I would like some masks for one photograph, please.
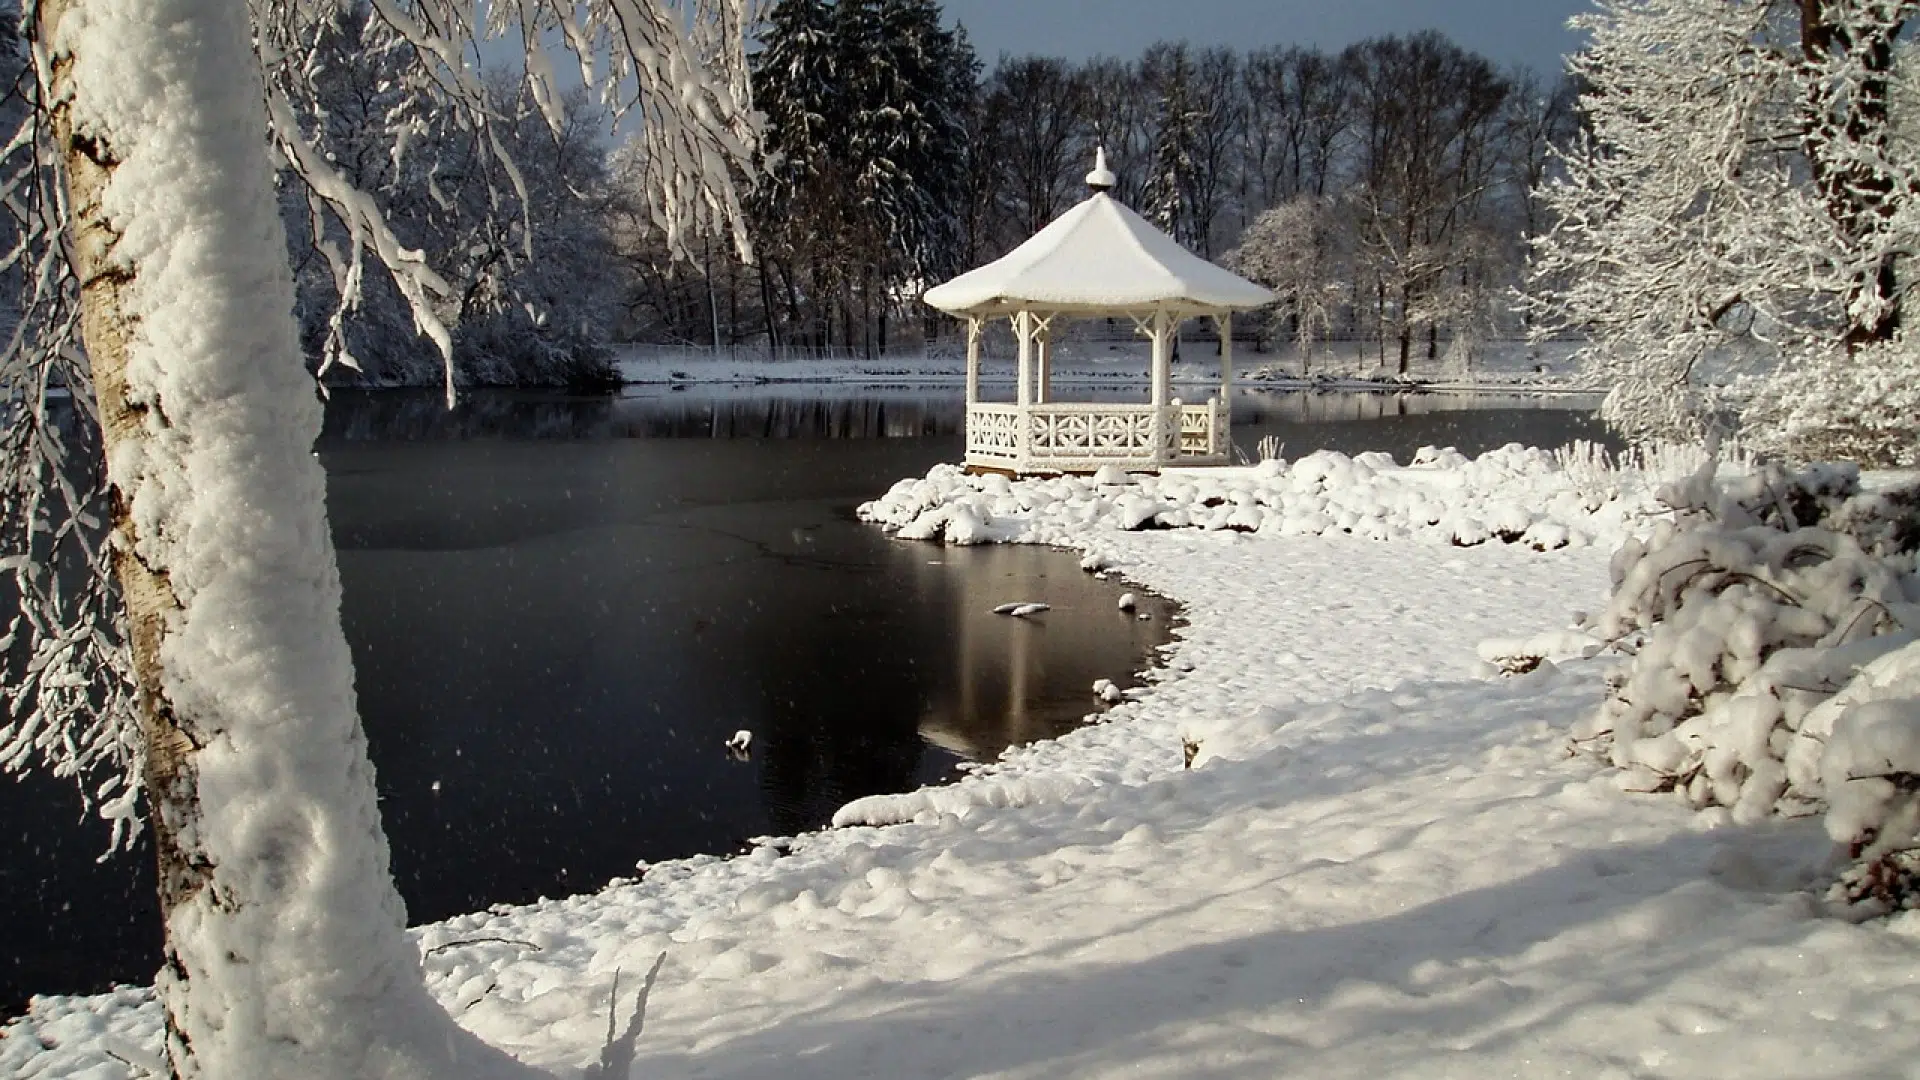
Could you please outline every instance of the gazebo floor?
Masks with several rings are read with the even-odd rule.
[[[1002,464],[990,464],[968,461],[963,466],[963,474],[976,476],[997,475],[1012,479],[1094,475],[1101,468],[1112,466],[1130,473],[1157,473],[1166,468],[1210,467],[1223,466],[1229,463],[1224,455],[1191,456],[1172,461],[1157,461],[1117,459],[1105,462],[1097,467],[1070,467],[1062,468],[1042,466],[1024,469]]]

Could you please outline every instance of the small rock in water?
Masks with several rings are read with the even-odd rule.
[[[1124,692],[1110,680],[1102,678],[1095,681],[1092,687],[1096,696],[1101,700],[1109,704],[1113,704],[1124,700]]]
[[[1149,612],[1140,612],[1137,616],[1138,621],[1149,621],[1152,617]]]
[[[1050,610],[1050,605],[1037,602],[1011,602],[996,606],[993,610],[993,614],[1009,615],[1022,618]]]
[[[1136,595],[1130,592],[1126,592],[1119,597],[1117,603],[1118,609],[1123,612],[1133,611],[1136,606]]]

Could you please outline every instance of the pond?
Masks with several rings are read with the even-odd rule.
[[[592,889],[649,861],[737,850],[752,838],[820,827],[845,800],[951,778],[960,763],[1067,730],[1098,709],[1088,687],[1099,677],[1129,685],[1167,636],[1174,612],[1155,600],[1143,622],[1115,610],[1120,585],[1083,575],[1072,555],[1025,547],[952,549],[893,541],[851,518],[853,505],[960,453],[962,402],[946,389],[787,387],[755,390],[667,389],[612,398],[476,393],[450,414],[434,393],[337,394],[320,444],[344,586],[343,612],[399,885],[414,921]],[[0,1016],[18,1011],[29,993],[96,991],[114,980],[147,981],[157,963],[158,929],[145,850],[97,862],[105,830],[78,821],[73,797],[58,783],[38,777],[0,787]],[[1598,432],[1563,400],[1243,393],[1236,401],[1236,434],[1248,454],[1269,434],[1293,457],[1323,444],[1407,454],[1429,441],[1475,453],[1511,440],[1555,444]],[[990,614],[997,603],[1041,599],[1055,609],[1030,622]],[[733,760],[722,744],[738,728],[755,733],[749,759]]]

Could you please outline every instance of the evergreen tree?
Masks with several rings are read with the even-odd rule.
[[[840,170],[846,159],[843,95],[833,6],[826,0],[784,0],[773,7],[761,37],[762,49],[750,59],[756,104],[765,117],[760,146],[760,183],[752,202],[763,302],[768,310],[770,340],[778,277],[790,332],[804,332],[816,344],[825,344],[828,322],[819,309],[830,290],[808,288],[810,320],[802,317],[801,282],[813,280],[807,269],[832,265],[826,250],[833,243],[847,184]]]
[[[877,233],[886,238],[887,253],[898,274],[923,279],[929,272],[950,266],[955,245],[953,218],[958,176],[966,162],[964,105],[951,99],[970,90],[960,72],[972,66],[960,55],[955,35],[940,26],[940,9],[935,0],[839,0],[843,69],[850,98],[849,150],[860,171],[857,187],[864,205],[876,217]]]
[[[1146,193],[1146,215],[1186,247],[1195,248],[1202,246],[1195,200],[1199,171],[1196,159],[1201,142],[1200,129],[1209,119],[1197,99],[1196,72],[1188,47],[1183,43],[1154,45],[1143,61],[1143,77],[1157,91],[1158,105],[1151,170]]]
[[[920,281],[932,283],[964,268],[961,263],[961,205],[966,193],[965,175],[970,167],[969,128],[978,95],[978,62],[963,29],[947,30],[940,25],[940,9],[935,0],[889,0],[889,7],[897,11],[893,24],[901,29],[914,61],[910,86],[925,115],[924,137],[909,156],[908,175],[918,194],[920,213],[918,252],[913,270]]]
[[[789,319],[798,319],[802,293],[809,297],[816,342],[831,340],[838,321],[844,341],[853,343],[856,317],[863,327],[877,325],[883,343],[886,319],[929,282],[957,270],[963,245],[970,115],[977,92],[977,66],[963,36],[943,28],[935,0],[784,0],[774,8],[754,62],[757,99],[767,118],[765,184],[757,205],[763,233],[786,268]]]
[[[832,6],[825,0],[781,0],[771,11],[761,36],[762,49],[751,58],[755,103],[765,117],[760,149],[760,181],[754,205],[763,239],[770,235],[796,245],[780,226],[794,222],[794,212],[824,180],[827,167],[837,158],[844,129],[834,121],[844,110]]]

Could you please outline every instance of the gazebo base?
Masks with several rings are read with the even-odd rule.
[[[1006,463],[979,462],[970,459],[962,466],[965,475],[997,475],[1012,479],[1053,477],[1065,475],[1076,476],[1089,476],[1098,472],[1100,468],[1111,466],[1130,473],[1142,472],[1156,473],[1165,468],[1207,467],[1228,465],[1230,461],[1223,455],[1183,457],[1172,461],[1157,461],[1116,459],[1102,462],[1096,465],[1083,462],[1069,466],[1037,465],[1022,469]]]

